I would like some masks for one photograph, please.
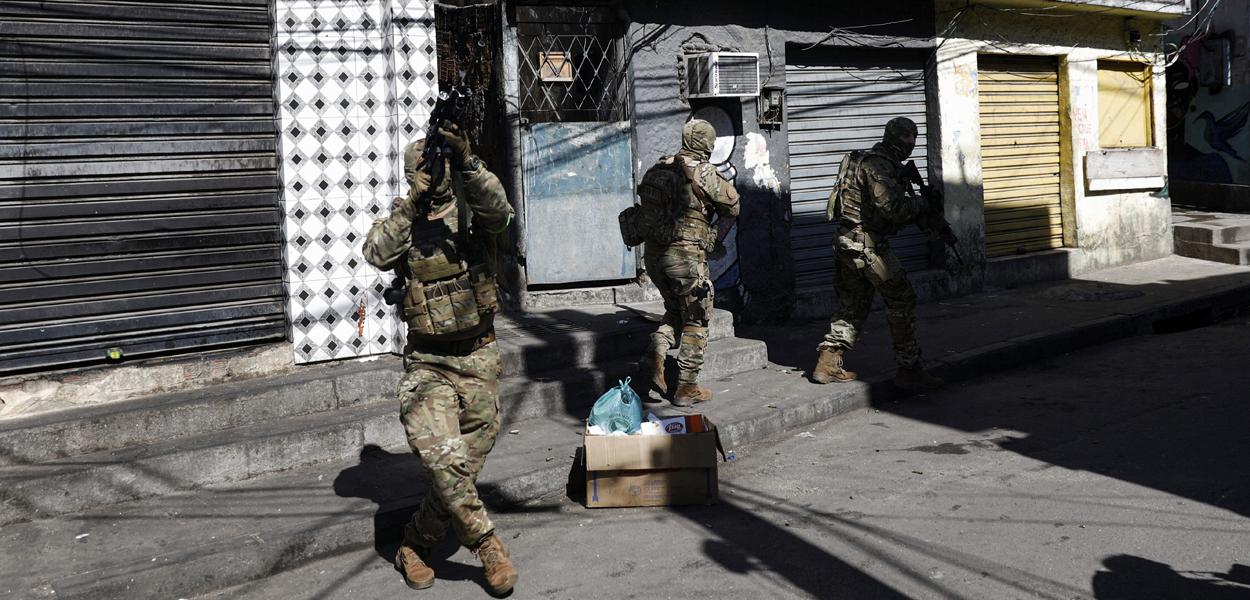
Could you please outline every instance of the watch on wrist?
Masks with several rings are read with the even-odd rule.
[[[472,153],[464,162],[462,166],[462,170],[467,172],[478,170],[482,165],[481,159],[476,155]]]

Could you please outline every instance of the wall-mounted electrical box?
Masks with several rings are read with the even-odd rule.
[[[784,117],[784,89],[778,86],[764,86],[757,101],[757,119],[760,127],[780,128]]]
[[[713,52],[683,56],[687,81],[687,98],[739,97],[753,97],[759,95],[759,53]]]

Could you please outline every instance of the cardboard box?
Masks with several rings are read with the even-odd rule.
[[[587,508],[661,506],[716,503],[719,496],[717,466],[717,431],[709,424],[708,431],[684,434],[615,436],[584,435],[584,455],[586,471],[586,489],[585,504]]]

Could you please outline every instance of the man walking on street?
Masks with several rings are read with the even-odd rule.
[[[496,240],[514,217],[500,182],[472,152],[469,140],[454,124],[431,122],[431,137],[405,148],[404,169],[410,189],[407,197],[395,199],[389,217],[375,222],[364,243],[365,260],[379,269],[395,271],[402,288],[402,311],[408,330],[404,359],[405,373],[399,384],[400,415],[410,445],[419,458],[431,484],[429,493],[407,526],[395,563],[410,587],[421,590],[434,584],[435,573],[425,561],[450,524],[461,543],[475,552],[483,564],[490,591],[502,595],[512,591],[518,576],[474,485],[500,428],[498,381],[501,365],[492,322],[498,306],[495,280]],[[438,144],[450,158],[422,159],[425,143]],[[432,182],[431,172],[445,175]]]
[[[868,151],[851,153],[843,162],[830,216],[839,222],[835,250],[837,277],[836,284],[840,307],[819,349],[819,358],[811,378],[818,383],[844,382],[856,379],[856,374],[843,367],[843,355],[853,347],[869,311],[875,291],[881,293],[898,367],[895,384],[905,389],[924,391],[939,388],[944,382],[923,370],[915,316],[916,295],[898,259],[890,248],[888,238],[911,221],[946,238],[953,234],[941,213],[926,199],[911,193],[910,185],[903,173],[903,163],[914,150],[918,129],[910,119],[897,117],[887,123],[883,140]]]
[[[664,369],[666,351],[680,346],[677,362],[679,369],[678,386],[671,399],[674,405],[683,407],[712,399],[712,391],[698,386],[697,379],[703,364],[714,297],[707,254],[717,243],[717,229],[710,224],[714,213],[725,219],[737,217],[739,210],[739,197],[732,184],[722,178],[708,161],[716,139],[716,132],[708,121],[695,119],[685,124],[682,134],[682,148],[676,155],[663,158],[647,172],[638,188],[644,204],[649,201],[648,195],[674,196],[658,202],[673,202],[675,226],[670,233],[658,237],[648,237],[645,244],[644,261],[647,272],[663,297],[665,309],[664,322],[651,337],[651,343],[642,363],[653,389],[661,394],[668,393]],[[665,181],[678,181],[682,186],[666,185]]]

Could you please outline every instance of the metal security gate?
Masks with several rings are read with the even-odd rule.
[[[792,213],[791,245],[795,263],[797,288],[806,288],[828,285],[832,282],[834,267],[832,248],[835,225],[826,221],[826,203],[835,182],[839,164],[846,152],[870,148],[881,139],[886,122],[897,116],[908,117],[917,123],[919,131],[916,148],[911,157],[922,173],[926,172],[926,111],[923,56],[909,54],[892,58],[884,51],[877,51],[874,57],[845,57],[850,51],[832,50],[835,55],[822,60],[806,58],[810,53],[796,53],[804,62],[787,65],[786,74]],[[893,249],[908,271],[929,267],[931,247],[926,234],[910,225],[890,240]]]
[[[1011,57],[982,55],[979,59],[978,73],[986,234],[986,255],[991,257],[1063,247],[1063,232],[1060,169],[1060,111],[1057,67],[1054,58]]]
[[[524,192],[526,273],[528,285],[558,285],[629,280],[637,276],[636,251],[623,245],[620,237],[617,213],[634,203],[630,83],[624,59],[623,27],[614,11],[604,6],[517,6],[519,111],[527,127],[521,133]]]
[[[100,0],[92,3],[0,1],[0,218],[0,373],[85,363],[171,351],[279,339],[285,336],[281,219],[277,187],[269,6],[267,0],[221,0],[211,3]]]

